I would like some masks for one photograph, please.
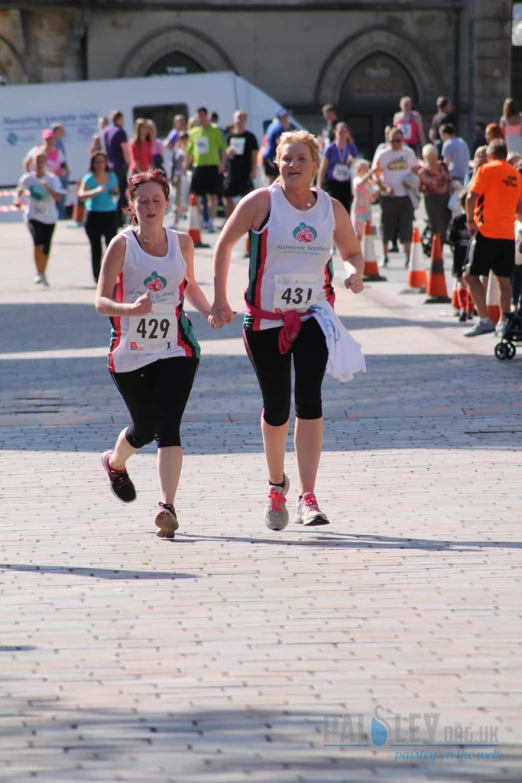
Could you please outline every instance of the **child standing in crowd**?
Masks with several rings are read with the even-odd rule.
[[[175,190],[174,205],[174,225],[177,225],[184,207],[182,203],[183,178],[184,174],[186,157],[186,152],[189,136],[188,132],[182,130],[179,134],[173,150],[172,167],[171,181]]]
[[[453,217],[448,228],[447,239],[453,250],[453,268],[452,272],[453,276],[457,278],[457,291],[459,311],[459,321],[464,322],[473,318],[474,304],[470,293],[462,277],[468,258],[468,254],[470,247],[470,235],[466,226],[465,202],[468,191],[464,190],[460,192],[459,200],[459,204],[462,209],[461,213],[454,216]]]
[[[358,240],[361,241],[364,233],[364,228],[367,221],[371,219],[371,208],[381,184],[379,179],[376,175],[376,168],[371,169],[369,161],[362,159],[356,162],[354,166],[355,176],[352,183],[352,187],[353,201],[351,211],[351,220]]]

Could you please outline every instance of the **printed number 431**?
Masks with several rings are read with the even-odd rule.
[[[313,291],[312,287],[305,290],[307,294],[306,299],[304,297],[305,289],[299,287],[293,289],[289,287],[282,293],[281,298],[282,300],[286,301],[287,305],[292,303],[297,305],[302,304],[307,304],[310,300],[312,296]]]
[[[148,323],[143,317],[140,321],[137,327],[137,333],[141,335],[143,339],[158,339],[158,327],[162,334],[162,338],[165,339],[169,329],[170,323],[168,319],[163,319],[160,321],[154,318],[149,320]]]

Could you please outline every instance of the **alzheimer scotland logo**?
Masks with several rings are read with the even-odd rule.
[[[303,222],[294,229],[293,233],[293,237],[299,242],[307,244],[313,242],[317,237],[317,232],[312,226],[308,226]]]
[[[498,743],[498,727],[468,724],[442,724],[440,713],[394,713],[384,709],[381,705],[377,705],[370,717],[366,713],[347,714],[323,717],[323,745],[329,747],[365,747],[375,751],[382,751],[390,749],[394,751],[394,763],[418,761],[424,761],[429,763],[453,761],[486,761],[499,759]]]

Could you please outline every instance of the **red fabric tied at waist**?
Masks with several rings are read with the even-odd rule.
[[[301,328],[301,317],[312,312],[308,310],[302,313],[295,311],[287,311],[284,313],[276,313],[259,309],[249,303],[245,300],[245,309],[247,314],[257,318],[271,320],[283,321],[283,326],[279,334],[278,340],[279,350],[281,354],[287,353],[298,336]]]
[[[247,314],[255,318],[271,320],[283,321],[283,326],[279,334],[278,340],[279,350],[281,354],[287,353],[298,336],[302,325],[302,317],[311,313],[312,309],[301,312],[290,310],[283,313],[276,313],[259,309],[251,304],[247,300],[245,291],[245,309]],[[335,301],[335,295],[326,297],[332,306]]]

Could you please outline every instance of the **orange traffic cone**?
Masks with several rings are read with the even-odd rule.
[[[74,206],[73,211],[72,220],[77,224],[75,225],[79,227],[83,226],[84,219],[85,215],[85,207],[84,202],[79,199],[78,195],[80,187],[80,183],[78,183],[76,195],[76,202]]]
[[[458,286],[458,283],[457,278],[453,278],[453,287],[451,301],[451,305],[454,309],[459,310]]]
[[[385,277],[381,276],[378,267],[373,240],[372,231],[371,220],[368,220],[365,225],[363,240],[363,255],[365,262],[363,274],[363,279],[366,281],[386,281]]]
[[[486,304],[488,316],[493,323],[497,323],[500,318],[500,312],[498,288],[497,282],[492,270],[489,273],[486,296]]]
[[[422,245],[419,230],[415,227],[413,232],[409,263],[408,284],[408,288],[400,293],[423,293],[426,287],[426,273],[424,269]],[[424,289],[421,291],[418,289]]]
[[[442,254],[441,239],[439,235],[435,234],[433,236],[431,252],[431,266],[428,278],[426,291],[429,298],[425,300],[425,303],[448,303],[451,301],[447,294],[447,290],[444,272]]]
[[[194,243],[195,248],[208,248],[210,245],[202,243],[201,238],[201,223],[200,218],[198,198],[195,193],[191,193],[189,201],[189,222],[188,233]]]

